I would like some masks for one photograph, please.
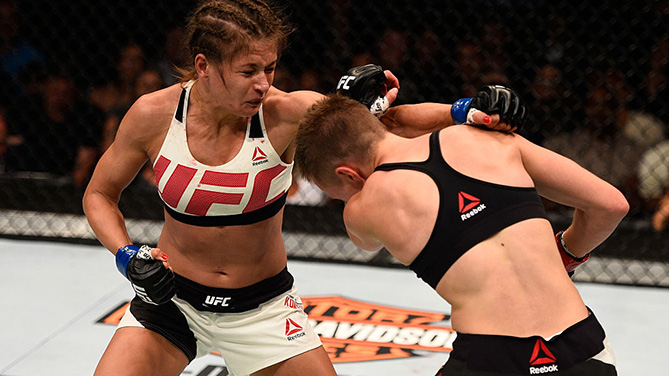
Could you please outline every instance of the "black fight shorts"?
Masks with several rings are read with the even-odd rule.
[[[487,376],[520,375],[601,376],[616,376],[615,360],[604,331],[595,316],[591,311],[588,317],[548,340],[538,336],[522,338],[507,336],[468,334],[458,333],[449,359],[435,376]]]

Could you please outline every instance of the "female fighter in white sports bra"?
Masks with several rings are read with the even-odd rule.
[[[114,141],[99,162],[83,199],[85,213],[100,242],[115,255],[118,269],[130,280],[136,295],[96,369],[96,375],[179,375],[193,358],[218,350],[232,375],[335,375],[327,354],[308,322],[290,275],[282,235],[282,211],[290,181],[297,128],[303,113],[323,95],[308,91],[284,92],[271,86],[277,61],[290,29],[263,0],[211,0],[198,7],[188,23],[188,43],[193,64],[181,83],[143,96],[127,111]],[[117,203],[122,192],[148,159],[152,163],[160,196],[165,205],[165,223],[156,248],[133,246]],[[448,110],[433,119],[425,118],[421,126],[427,129],[453,124]],[[387,97],[391,102],[397,94],[398,81],[387,71],[388,86]],[[398,110],[391,109],[387,115],[389,124],[402,126]],[[500,118],[495,114],[485,125],[494,126]]]

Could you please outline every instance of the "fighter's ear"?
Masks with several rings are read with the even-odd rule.
[[[361,176],[356,169],[348,166],[340,166],[335,169],[338,176],[339,176],[350,182],[354,183],[361,186],[364,182],[364,180]]]
[[[199,78],[206,78],[208,75],[211,68],[210,64],[207,58],[204,54],[200,53],[195,56],[194,61],[194,66]]]

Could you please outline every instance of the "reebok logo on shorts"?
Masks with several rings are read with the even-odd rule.
[[[482,204],[478,198],[476,197],[461,191],[458,195],[459,212],[461,213],[461,220],[464,221],[472,217],[480,212],[486,208],[485,204]]]
[[[288,340],[291,341],[306,335],[302,327],[293,320],[287,317],[285,324],[285,334]]]
[[[529,371],[530,374],[542,374],[556,372],[558,371],[558,365],[556,364],[556,358],[548,348],[542,339],[537,339],[529,363],[530,364]]]

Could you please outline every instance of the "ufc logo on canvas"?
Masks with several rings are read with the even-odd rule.
[[[257,172],[253,178],[249,173],[230,173],[210,171],[205,171],[199,179],[195,182],[197,169],[178,164],[160,192],[162,198],[166,204],[176,209],[184,197],[188,198],[184,212],[192,215],[205,216],[212,204],[231,205],[240,205],[247,194],[249,197],[241,213],[252,211],[264,206],[280,197],[281,193],[272,198],[268,198],[272,181],[287,167],[279,165]],[[171,161],[161,156],[154,166],[157,184],[161,184],[161,180]],[[252,191],[245,189],[252,183]],[[222,187],[228,189],[218,189],[214,187]]]

